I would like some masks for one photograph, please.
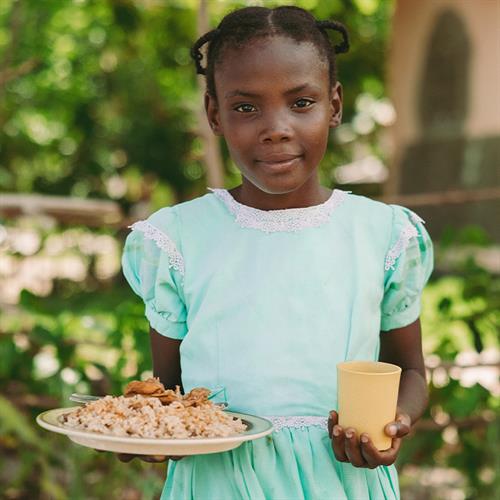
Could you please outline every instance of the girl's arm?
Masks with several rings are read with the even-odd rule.
[[[180,356],[180,348],[181,340],[174,339],[161,335],[150,326],[150,341],[153,365],[153,372],[155,377],[159,377],[166,389],[175,389],[176,384],[180,386],[182,391]]]
[[[357,436],[354,429],[342,429],[338,424],[338,415],[335,411],[331,412],[329,420],[329,431],[335,456],[339,461],[352,463],[356,467],[374,468],[380,465],[391,465],[396,459],[401,443],[401,439],[409,433],[411,427],[423,413],[428,403],[428,394],[421,340],[420,320],[418,319],[413,323],[405,327],[381,333],[380,361],[396,364],[402,368],[398,399],[398,404],[395,421],[387,424],[385,431],[392,439],[392,447],[384,451],[378,451],[373,445],[369,436],[365,434]]]
[[[408,326],[381,333],[381,340],[379,360],[385,362],[396,364],[402,368],[398,400],[398,412],[406,413],[410,417],[412,426],[420,418],[428,404],[428,392],[421,340],[421,332],[420,319]]]

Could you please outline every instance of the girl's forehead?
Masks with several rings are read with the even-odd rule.
[[[215,68],[215,79],[217,90],[221,92],[221,97],[235,89],[259,87],[263,84],[289,88],[301,84],[308,83],[323,88],[329,84],[329,74],[327,61],[323,60],[318,49],[311,42],[299,42],[287,37],[274,37],[254,40],[238,50],[229,47],[223,50],[221,61]]]

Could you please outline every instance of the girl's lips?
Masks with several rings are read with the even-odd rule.
[[[258,161],[259,166],[266,168],[268,170],[275,172],[280,172],[285,171],[295,166],[302,157],[298,155],[297,157],[284,161]]]

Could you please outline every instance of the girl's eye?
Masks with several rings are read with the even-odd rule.
[[[303,108],[310,107],[310,105],[314,104],[314,101],[313,101],[309,99],[303,99],[303,98],[296,101],[296,104],[300,102],[305,103],[309,103],[309,105],[305,106],[307,105],[302,106],[298,106],[299,108]]]
[[[255,106],[254,106],[251,104],[240,104],[240,105],[235,107],[234,110],[237,111],[239,112],[237,113],[250,113],[253,111],[255,111]]]

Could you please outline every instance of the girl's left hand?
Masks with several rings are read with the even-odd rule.
[[[373,444],[368,434],[364,433],[358,438],[356,431],[352,428],[344,429],[338,425],[338,415],[336,411],[331,411],[328,420],[328,427],[329,435],[332,441],[332,447],[337,460],[343,462],[350,462],[353,466],[373,469],[378,466],[383,465],[387,466],[393,464],[396,458],[400,448],[402,438],[410,432],[411,422],[409,415],[403,412],[398,409],[395,420],[385,426],[385,433],[393,438],[391,448],[381,451],[377,450]]]

